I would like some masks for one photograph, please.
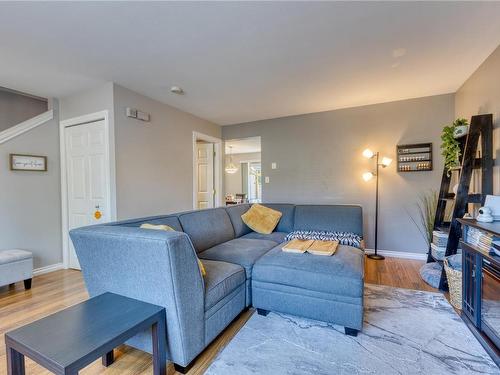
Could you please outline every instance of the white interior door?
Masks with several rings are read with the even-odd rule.
[[[215,207],[214,206],[214,145],[210,143],[197,143],[196,148],[196,160],[197,182],[197,208],[199,209]]]
[[[66,163],[68,208],[68,229],[110,221],[110,215],[109,176],[107,172],[107,168],[109,161],[109,156],[107,152],[107,144],[104,120],[65,128]],[[72,242],[69,240],[69,268],[80,268]]]

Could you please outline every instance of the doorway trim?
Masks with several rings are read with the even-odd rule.
[[[214,150],[215,154],[214,159],[214,185],[215,189],[214,202],[214,206],[218,207],[222,206],[222,139],[211,136],[195,131],[193,131],[192,142],[192,154],[193,162],[192,160],[193,182],[192,188],[193,194],[193,209],[197,209],[197,196],[196,192],[197,184],[197,180],[196,149],[196,145],[197,141],[203,141],[215,144],[214,145]]]
[[[114,127],[109,125],[109,110],[105,110],[60,121],[59,125],[60,143],[60,159],[61,181],[61,211],[63,261],[64,268],[69,268],[69,235],[68,230],[69,226],[68,209],[67,171],[66,168],[66,128],[85,124],[103,120],[105,129],[105,140],[107,157],[108,163],[105,171],[108,177],[109,184],[107,184],[110,212],[110,217],[111,221],[116,220],[116,180],[115,157],[115,150]]]

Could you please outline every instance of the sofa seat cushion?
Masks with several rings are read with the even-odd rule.
[[[272,248],[276,246],[276,242],[267,240],[263,240],[242,238],[237,238],[213,247],[198,254],[201,259],[215,260],[237,264],[245,268],[246,274],[246,278],[250,278],[251,274],[252,268],[256,261]],[[207,274],[210,272],[207,269]]]
[[[304,254],[286,253],[281,250],[281,245],[278,245],[257,261],[252,271],[252,281],[280,284],[307,290],[352,297],[362,297],[364,278],[364,252],[354,247],[339,245],[336,252],[333,256],[319,256],[306,253]]]
[[[225,262],[206,260],[203,261],[206,271],[206,276],[204,277],[205,287],[205,311],[207,311],[235,290],[240,286],[245,283],[246,279],[244,269],[238,265]]]
[[[278,244],[284,242],[284,238],[286,237],[288,233],[284,232],[273,232],[270,234],[262,234],[255,232],[251,232],[247,234],[242,236],[241,238],[252,239],[267,240],[276,242]]]

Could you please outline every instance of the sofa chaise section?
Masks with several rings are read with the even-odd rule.
[[[253,268],[252,277],[252,305],[265,315],[269,311],[286,313],[333,323],[345,326],[347,334],[354,334],[362,328],[363,318],[364,262],[364,252],[360,249],[340,244],[334,256],[326,257],[308,254],[295,254],[282,252],[280,244],[257,261]],[[295,207],[294,230],[313,230],[347,232],[362,234],[362,212],[360,206],[324,206],[304,205]]]
[[[335,255],[330,257],[325,257],[308,254],[297,254],[285,253],[281,250],[281,246],[277,246],[258,261],[254,267],[252,278],[252,301],[254,307],[266,311],[275,311],[333,323],[357,330],[361,330],[363,318],[363,282],[364,262],[363,251],[349,246],[339,245]]]

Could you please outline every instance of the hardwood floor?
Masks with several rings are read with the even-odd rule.
[[[33,288],[26,292],[20,282],[14,288],[0,287],[0,375],[7,375],[4,337],[4,333],[15,328],[36,320],[84,300],[88,298],[80,272],[73,270],[62,270],[35,277],[33,281]],[[366,258],[365,279],[366,283],[386,285],[397,287],[430,291],[437,291],[421,281],[418,271],[423,262],[419,261],[391,258],[387,258],[383,261],[377,261]],[[151,356],[147,354],[124,345],[115,350],[116,362],[108,368],[104,368],[99,359],[80,372],[85,375],[104,374],[121,374],[125,375],[140,374],[152,374]],[[200,356],[199,355],[188,375],[203,374],[219,351],[224,348],[227,344],[252,315],[254,311],[250,310],[243,312]],[[52,374],[27,358],[26,363],[26,373],[37,375]],[[169,365],[168,374],[175,374],[173,366]]]

